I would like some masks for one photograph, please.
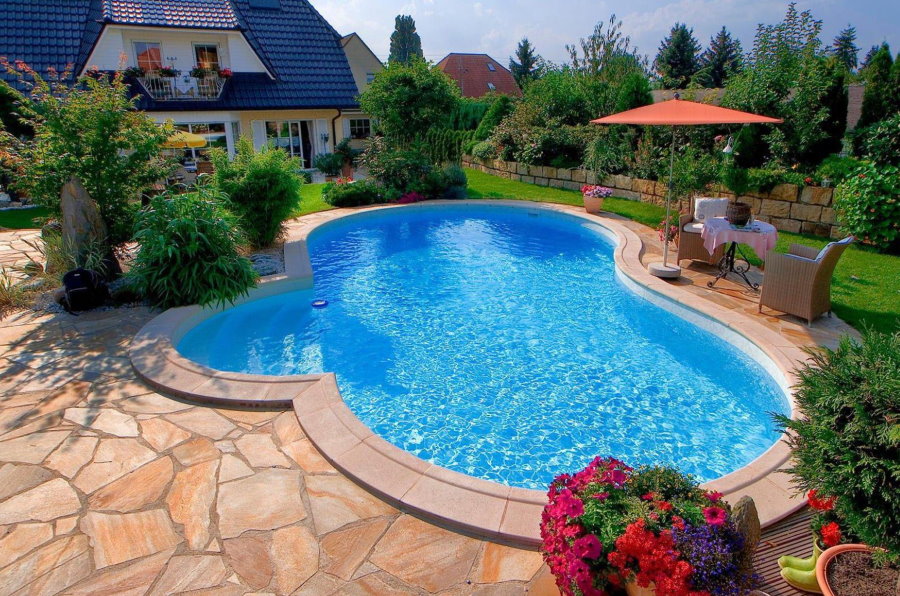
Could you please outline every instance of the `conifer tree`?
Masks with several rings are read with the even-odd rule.
[[[700,58],[701,68],[699,79],[704,86],[710,88],[723,88],[728,79],[742,69],[743,61],[743,51],[739,40],[733,38],[730,32],[723,26],[721,30],[715,36],[711,38],[709,46]]]
[[[658,74],[664,87],[670,89],[686,88],[700,69],[700,62],[699,57],[701,46],[693,35],[693,30],[681,23],[677,23],[672,29],[669,36],[662,41],[656,58],[654,62],[654,69]]]
[[[527,38],[523,38],[519,43],[514,57],[510,57],[509,64],[509,68],[520,88],[524,88],[529,82],[537,78],[539,64],[541,60],[540,56],[535,53],[534,47]]]
[[[422,59],[424,56],[420,37],[416,30],[416,25],[412,16],[406,15],[398,15],[395,20],[395,30],[390,39],[390,49],[389,62],[398,62],[403,64],[407,64],[417,58]]]
[[[856,44],[856,31],[855,27],[848,25],[848,27],[842,30],[833,42],[831,52],[839,62],[845,66],[848,71],[854,71],[858,65],[858,58],[859,48]]]

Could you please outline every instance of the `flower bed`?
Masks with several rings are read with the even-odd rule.
[[[752,588],[755,578],[742,562],[744,540],[732,522],[729,508],[720,494],[704,491],[690,478],[670,468],[652,467],[634,469],[615,459],[596,458],[588,467],[574,475],[564,474],[555,479],[548,492],[549,501],[543,513],[541,526],[542,552],[563,594],[574,596],[601,596],[632,582],[643,588],[653,587],[657,596],[739,595]]]

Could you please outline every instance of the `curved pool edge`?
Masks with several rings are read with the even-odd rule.
[[[137,375],[156,389],[190,401],[218,406],[294,410],[302,429],[325,458],[341,472],[387,502],[444,526],[489,539],[531,548],[539,544],[539,518],[547,496],[541,491],[515,488],[461,474],[420,459],[380,438],[355,416],[343,400],[333,374],[280,377],[224,372],[205,367],[180,355],[175,346],[190,328],[234,305],[213,308],[189,307],[170,309],[149,322],[133,339],[128,353]],[[728,339],[763,365],[786,391],[793,418],[798,414],[790,388],[795,382],[794,368],[808,357],[799,346],[749,316],[731,310],[650,275],[640,260],[645,246],[637,234],[611,217],[590,215],[577,208],[565,205],[507,200],[478,200],[470,201],[436,201],[403,206],[394,205],[322,212],[289,223],[285,248],[285,274],[265,278],[249,295],[237,301],[237,305],[288,291],[312,287],[312,271],[307,248],[308,235],[325,225],[346,218],[388,209],[413,209],[446,205],[492,205],[555,211],[598,225],[615,244],[614,257],[619,278],[634,291],[678,315],[727,332]],[[788,475],[779,471],[790,459],[788,444],[781,440],[742,469],[704,484],[707,489],[722,492],[731,503],[746,495],[754,498],[764,528],[802,508],[806,501],[794,495]]]

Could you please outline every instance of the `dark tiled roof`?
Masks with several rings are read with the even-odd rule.
[[[158,102],[142,94],[138,107],[150,110],[222,110],[320,108],[357,108],[356,95],[358,91],[338,34],[306,0],[280,0],[281,9],[262,8],[258,0],[230,0],[229,5],[238,27],[275,79],[264,74],[238,73],[227,83],[220,100],[207,102]],[[0,7],[0,56],[24,60],[42,73],[49,66],[59,69],[71,63],[81,71],[101,30],[104,5],[119,0],[52,0],[11,2],[2,0]],[[150,6],[165,4],[162,0],[130,0],[126,3]],[[168,4],[222,4],[227,0],[180,2],[173,0]],[[136,92],[143,92],[139,85],[134,85]]]
[[[477,98],[493,91],[498,93],[520,97],[522,93],[511,72],[487,54],[473,54],[451,53],[438,63],[436,66],[457,82],[459,86],[463,96]],[[492,71],[489,66],[493,67]]]
[[[234,29],[238,27],[238,20],[228,0],[103,0],[103,16],[106,21],[121,24],[145,25],[175,27]]]

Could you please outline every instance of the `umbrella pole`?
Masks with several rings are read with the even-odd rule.
[[[668,238],[671,209],[672,181],[674,170],[675,132],[675,126],[672,126],[672,138],[670,152],[670,169],[666,200],[666,211],[665,220],[663,226],[663,242],[664,246],[662,263],[651,263],[648,268],[651,275],[662,278],[673,279],[680,276],[681,270],[676,264],[672,266],[668,265],[669,244]]]

